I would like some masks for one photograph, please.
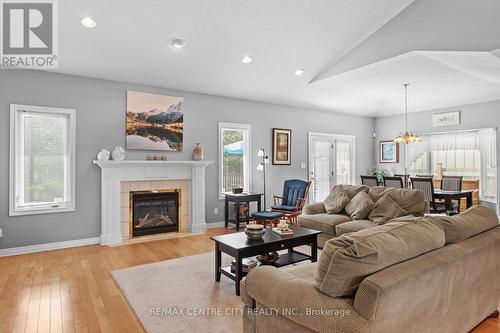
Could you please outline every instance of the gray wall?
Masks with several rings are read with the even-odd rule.
[[[252,148],[255,153],[260,146],[271,152],[273,127],[292,128],[292,166],[268,166],[268,196],[280,193],[283,181],[290,178],[307,178],[307,169],[300,169],[300,162],[307,162],[307,131],[356,135],[357,173],[363,173],[373,165],[373,142],[371,135],[373,128],[373,119],[248,101],[102,80],[34,71],[6,70],[0,74],[0,158],[0,183],[2,187],[0,194],[0,225],[5,235],[0,240],[0,248],[4,248],[100,236],[100,170],[90,163],[102,147],[110,150],[117,145],[126,146],[124,133],[126,94],[127,90],[143,91],[184,97],[185,126],[184,135],[184,152],[167,153],[169,160],[190,160],[195,142],[202,142],[207,160],[217,160],[218,121],[248,123],[252,125]],[[76,212],[16,217],[8,217],[9,123],[9,106],[12,103],[69,108],[77,109]],[[218,177],[217,164],[207,168],[206,222],[223,221],[223,202],[218,199]],[[261,174],[255,169],[259,161],[253,157],[253,190],[262,190]],[[127,151],[127,159],[143,159],[152,152]],[[214,207],[219,207],[219,215],[214,214]]]
[[[500,100],[475,104],[457,106],[446,108],[410,113],[408,117],[409,129],[420,134],[461,130],[487,128],[498,128],[500,125]],[[382,140],[391,140],[400,133],[404,125],[404,115],[395,115],[376,118],[374,122],[377,136],[374,146],[374,164],[381,168],[386,169],[392,172],[404,172],[404,163],[405,145],[400,145],[400,163],[378,163],[378,142]],[[432,125],[432,115],[435,113],[447,112],[448,111],[461,111],[461,125],[433,128]],[[500,157],[500,136],[497,132],[497,158]],[[496,188],[500,188],[499,183]]]

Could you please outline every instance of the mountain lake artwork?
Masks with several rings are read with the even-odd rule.
[[[126,141],[127,149],[148,150],[175,151],[182,151],[183,145],[183,97],[177,97],[131,91],[127,91]]]

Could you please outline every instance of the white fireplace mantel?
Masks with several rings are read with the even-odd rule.
[[[94,160],[93,163],[97,165],[101,168],[101,229],[100,244],[105,245],[114,244],[122,242],[122,236],[120,222],[120,208],[121,204],[120,187],[120,182],[125,181],[166,180],[176,180],[187,179],[191,181],[190,216],[190,231],[194,233],[206,230],[205,209],[205,168],[209,165],[214,163],[214,161],[151,161],[139,160],[105,161]]]

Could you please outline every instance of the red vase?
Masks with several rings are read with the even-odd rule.
[[[193,151],[193,160],[196,161],[200,161],[204,159],[203,150],[200,144],[201,143],[196,143],[196,145]]]

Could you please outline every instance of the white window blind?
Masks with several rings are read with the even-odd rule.
[[[74,110],[18,105],[11,105],[11,158],[10,215],[19,215],[49,213],[74,210],[74,151],[75,141]]]

